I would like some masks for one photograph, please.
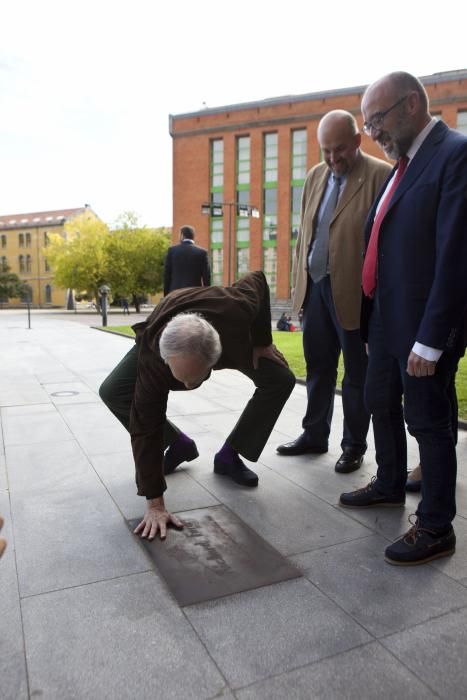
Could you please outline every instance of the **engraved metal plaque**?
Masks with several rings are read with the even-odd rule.
[[[301,576],[300,572],[268,543],[224,506],[215,506],[176,514],[184,523],[184,530],[169,529],[166,541],[140,539],[180,606],[187,606]],[[142,519],[127,521],[132,531]]]

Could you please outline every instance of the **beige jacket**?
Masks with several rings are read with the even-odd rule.
[[[329,239],[329,260],[331,285],[337,318],[342,327],[347,330],[359,329],[361,298],[361,277],[364,249],[364,226],[368,212],[382,186],[391,170],[391,166],[386,162],[361,152],[350,173],[330,224]],[[329,175],[329,167],[324,162],[315,166],[309,171],[304,186],[302,197],[301,222],[294,254],[292,284],[294,288],[293,305],[294,312],[298,312],[303,306],[308,283],[307,258],[315,227],[316,218]]]

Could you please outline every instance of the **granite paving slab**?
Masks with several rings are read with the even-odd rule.
[[[0,561],[0,697],[4,700],[26,700],[28,696],[28,691],[20,603],[15,561],[15,542],[11,525],[11,518],[8,494],[0,490],[0,512],[5,522],[1,534],[7,541],[7,547]]]
[[[13,461],[11,496],[11,504],[15,535],[19,586],[22,597],[56,589],[147,570],[151,567],[142,551],[134,544],[121,515],[84,456],[77,449],[75,454],[56,445],[50,470],[38,475],[37,479],[21,474],[21,464],[28,465],[28,451],[24,448],[22,453],[18,450]],[[24,471],[33,475],[35,463],[40,464],[40,454],[34,462]]]
[[[388,542],[376,534],[364,538],[296,556],[291,559],[309,580],[320,590],[345,610],[375,637],[382,637],[467,605],[466,589],[429,565],[414,567],[399,567],[390,565],[384,561],[384,550]]]
[[[380,641],[393,655],[399,659],[440,697],[446,700],[457,700],[466,697],[467,679],[467,608],[464,607],[421,624],[401,633],[392,635]]]
[[[6,447],[12,445],[48,443],[54,440],[72,440],[73,436],[65,422],[55,410],[54,406],[50,403],[24,407],[18,406],[1,409],[4,433],[4,439]]]
[[[136,518],[141,513],[145,503],[145,499],[137,495],[134,474],[134,464],[131,449],[124,452],[91,456],[90,460],[100,478],[115,502],[126,519]],[[166,477],[167,485],[167,490],[164,495],[167,508],[173,512],[184,511],[216,505],[220,502],[186,473],[180,466],[174,473]]]
[[[367,536],[369,532],[366,527],[355,521],[350,519],[339,509],[330,507],[320,499],[298,487],[259,464],[251,465],[259,476],[259,485],[257,489],[240,488],[229,479],[215,475],[212,472],[195,476],[201,484],[283,554],[288,555],[324,547],[335,543]]]
[[[335,700],[339,698],[347,700],[362,700],[366,699],[393,700],[398,697],[407,700],[419,700],[439,697],[426,686],[427,685],[404,666],[403,661],[398,661],[376,642],[374,642],[280,675],[235,692],[238,700],[308,700]]]
[[[355,647],[372,640],[366,631],[326,597],[318,593],[315,587],[303,579],[289,581],[183,609],[216,663],[233,689],[276,675]]]
[[[299,571],[250,528],[222,505],[177,514],[184,523],[182,531],[170,530],[165,541],[156,538],[151,541],[143,538],[139,540],[181,606],[192,605],[301,576]],[[141,521],[141,517],[127,522],[132,532]]]
[[[56,698],[71,700],[114,700],[118,698],[152,698],[156,700],[203,700],[219,695],[226,687],[225,681],[182,613],[174,603],[155,573],[151,572],[72,588],[29,598],[22,602],[31,697]]]

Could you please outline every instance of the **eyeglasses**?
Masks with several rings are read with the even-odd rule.
[[[363,130],[367,135],[371,135],[371,130],[373,129],[377,130],[381,128],[383,124],[385,116],[391,111],[401,104],[406,98],[407,100],[408,95],[405,95],[394,104],[384,111],[374,114],[370,121],[364,122],[363,126]]]

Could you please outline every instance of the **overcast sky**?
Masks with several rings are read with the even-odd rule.
[[[366,84],[392,70],[406,70],[417,75],[467,68],[465,2],[446,0],[431,11],[426,0],[394,0],[390,3],[343,0],[289,0],[282,2],[261,0],[3,0],[0,11],[0,215],[83,206],[87,202],[101,218],[111,224],[122,211],[135,211],[143,224],[153,226],[172,225],[172,144],[168,129],[168,115],[246,101]]]

